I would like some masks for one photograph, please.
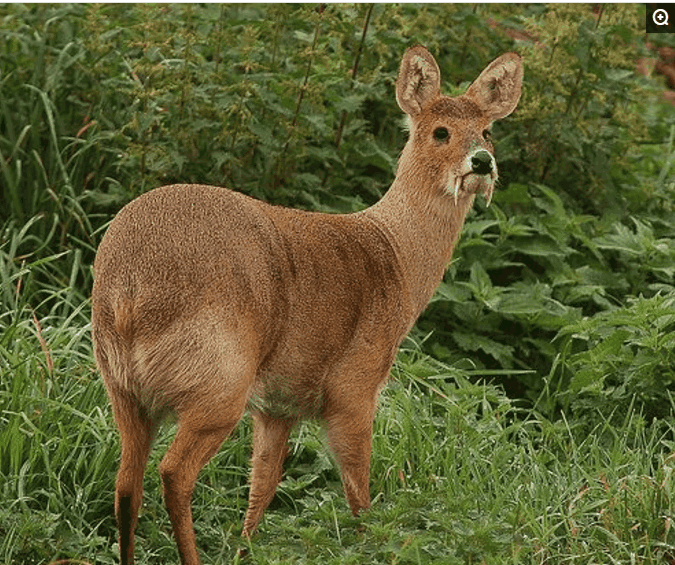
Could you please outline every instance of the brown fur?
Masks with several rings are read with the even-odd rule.
[[[400,342],[428,302],[445,269],[477,191],[490,197],[497,177],[490,143],[483,134],[493,121],[511,113],[519,100],[522,71],[518,55],[508,53],[492,63],[462,97],[452,100],[440,94],[440,71],[425,47],[410,48],[403,59],[396,89],[399,105],[411,118],[410,138],[402,153],[395,181],[381,201],[359,214],[331,215],[275,207],[226,189],[199,185],[172,185],[148,192],[126,206],[111,224],[96,254],[92,322],[96,359],[106,386],[121,435],[122,453],[115,494],[122,564],[133,563],[133,534],[142,497],[142,477],[154,434],[166,412],[177,414],[179,430],[160,466],[165,498],[183,564],[199,563],[191,514],[191,493],[199,472],[249,407],[255,423],[250,498],[242,535],[252,535],[280,480],[290,428],[301,418],[319,418],[326,422],[330,444],[340,465],[346,495],[354,515],[370,505],[368,482],[372,423],[379,393],[386,380]],[[445,140],[437,139],[433,131],[445,126],[451,135]],[[489,161],[487,172],[479,168],[472,156]]]

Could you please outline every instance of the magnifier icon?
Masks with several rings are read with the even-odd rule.
[[[663,9],[658,9],[653,12],[652,19],[655,25],[668,25],[668,12]]]

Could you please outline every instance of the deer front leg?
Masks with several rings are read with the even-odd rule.
[[[273,498],[278,484],[281,479],[283,463],[288,453],[287,442],[294,420],[277,419],[258,412],[253,412],[254,433],[251,484],[249,496],[249,503],[244,522],[242,536],[250,537],[255,530],[265,510]]]
[[[360,511],[370,508],[369,479],[369,472],[371,449],[372,422],[374,413],[375,401],[366,401],[361,397],[350,406],[334,413],[327,417],[329,442],[340,466],[344,491],[353,514],[358,517]]]

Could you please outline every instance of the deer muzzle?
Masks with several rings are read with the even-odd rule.
[[[448,190],[454,197],[456,204],[457,202],[460,189],[468,194],[474,194],[483,193],[486,200],[486,205],[489,206],[497,177],[496,165],[493,157],[487,150],[479,150],[466,159],[466,168],[464,174],[459,174],[452,179],[448,186]]]

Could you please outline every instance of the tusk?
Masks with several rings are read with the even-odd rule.
[[[486,203],[486,207],[490,207],[489,206],[491,202],[494,190],[494,185],[490,185],[488,189],[486,190],[484,194]]]

